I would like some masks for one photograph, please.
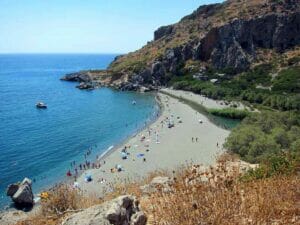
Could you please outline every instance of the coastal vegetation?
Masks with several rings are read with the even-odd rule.
[[[251,104],[267,106],[272,109],[285,111],[292,110],[300,110],[300,98],[299,94],[300,90],[300,67],[298,66],[292,67],[279,71],[275,78],[272,78],[273,67],[269,64],[264,64],[256,66],[252,69],[237,76],[230,78],[218,77],[218,72],[213,72],[209,70],[203,75],[208,77],[208,81],[204,81],[193,78],[192,76],[188,74],[176,77],[171,80],[170,83],[175,89],[190,91],[215,99],[239,100],[248,102]],[[218,79],[219,84],[213,84],[210,80]]]
[[[300,118],[299,114],[291,112],[263,112],[261,113],[253,113],[243,120],[239,126],[233,129],[224,146],[225,148],[234,153],[239,155],[243,159],[252,163],[259,163],[273,155],[281,154],[282,151],[293,153],[299,153],[300,151],[299,139],[300,131]]]
[[[250,112],[247,110],[243,110],[232,108],[225,108],[223,109],[208,109],[208,112],[213,115],[228,118],[233,119],[237,119],[241,120],[250,115]]]

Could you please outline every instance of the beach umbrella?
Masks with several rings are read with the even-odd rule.
[[[85,176],[85,181],[87,182],[91,182],[92,180],[92,175],[89,174]]]

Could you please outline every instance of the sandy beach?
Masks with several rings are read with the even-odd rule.
[[[155,122],[122,145],[113,151],[103,159],[98,159],[102,166],[98,169],[91,169],[84,171],[77,181],[80,189],[88,193],[100,196],[104,189],[107,189],[109,183],[122,180],[126,178],[135,179],[140,178],[151,172],[162,169],[171,170],[187,163],[194,163],[206,165],[210,165],[214,163],[217,154],[223,151],[222,146],[226,138],[229,134],[229,131],[221,128],[212,123],[203,115],[197,112],[187,105],[172,97],[159,93],[158,95],[162,105],[162,112],[159,118]],[[212,100],[203,99],[203,102],[208,106],[216,103]],[[86,175],[92,175],[92,182],[86,182],[85,180]],[[122,171],[118,173],[116,169],[117,164],[122,167]],[[171,128],[167,128],[170,122],[175,126]],[[127,160],[121,158],[127,154]],[[122,150],[126,152],[122,154]]]
[[[236,104],[237,108],[242,110],[245,109],[249,109],[248,107],[239,102],[230,102],[232,103],[228,105],[227,106],[223,100],[216,100],[208,98],[202,95],[195,94],[191,92],[180,90],[175,90],[168,88],[164,88],[160,90],[162,91],[160,92],[168,94],[187,100],[192,101],[203,106],[204,107],[210,109],[220,109],[229,108],[231,104]]]

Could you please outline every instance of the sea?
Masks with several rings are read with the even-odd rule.
[[[102,88],[90,91],[74,88],[78,84],[59,80],[64,74],[90,69],[105,69],[117,55],[107,54],[2,54],[0,58],[0,208],[8,207],[11,203],[6,194],[6,189],[9,184],[20,181],[26,176],[33,180],[33,192],[37,193],[65,179],[67,171],[73,161],[84,162],[84,156],[88,149],[93,149],[87,160],[95,160],[96,156],[102,154],[110,148],[119,144],[137,132],[154,119],[159,111],[154,95],[150,93],[144,94],[132,92],[122,92],[106,88]],[[47,103],[48,109],[37,109],[35,105],[40,101]],[[136,100],[136,105],[131,103]]]

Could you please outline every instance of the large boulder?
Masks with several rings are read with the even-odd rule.
[[[14,203],[15,203],[16,207],[21,208],[28,207],[32,207],[34,203],[34,196],[32,190],[32,182],[30,179],[26,178],[19,184],[12,184],[8,186],[7,191],[7,196],[10,196]]]
[[[115,200],[111,205],[110,209],[107,211],[106,215],[106,219],[112,224],[117,225],[121,225],[130,224],[130,222],[132,215],[136,213],[138,210],[138,206],[137,206],[135,198],[133,196],[125,195],[126,196],[121,196],[116,199]]]
[[[139,210],[138,204],[135,197],[130,195],[125,195],[117,198],[113,200],[103,203],[104,204],[94,206],[78,213],[76,213],[65,219],[62,225],[111,225],[109,224],[118,225],[145,225],[147,221],[145,214]]]
[[[19,187],[19,185],[17,184],[10,184],[7,189],[7,196],[11,197],[18,191]]]
[[[103,204],[94,206],[77,213],[74,214],[66,218],[62,224],[63,225],[110,225],[110,223],[105,217],[106,213],[110,206],[110,203],[105,203]]]
[[[145,225],[147,222],[147,218],[145,214],[141,211],[138,212],[132,215],[130,223],[130,225]]]

